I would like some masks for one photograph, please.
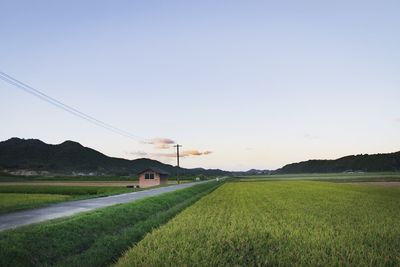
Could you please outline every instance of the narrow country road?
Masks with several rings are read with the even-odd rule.
[[[129,202],[144,198],[178,190],[192,186],[196,184],[203,183],[209,181],[202,181],[204,182],[187,183],[162,187],[141,191],[110,196],[76,201],[71,201],[55,204],[41,208],[27,210],[0,215],[0,231],[15,228],[21,226],[44,221],[72,215],[79,213],[84,212],[117,204]]]

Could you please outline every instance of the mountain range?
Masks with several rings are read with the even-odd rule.
[[[362,171],[363,172],[377,172],[400,171],[400,150],[399,152],[379,154],[368,154],[352,155],[333,160],[311,160],[289,164],[273,172],[276,173],[281,173],[285,174],[294,173],[323,173],[346,172]]]
[[[67,141],[57,145],[47,144],[37,139],[22,139],[14,137],[8,140],[0,142],[0,174],[4,173],[18,175],[75,175],[112,176],[133,176],[145,168],[153,167],[165,170],[175,177],[177,171],[177,167],[154,160],[146,158],[141,158],[132,160],[110,157],[103,154],[93,149],[83,146],[77,142]],[[281,168],[274,171],[253,169],[243,172],[232,172],[216,169],[192,168],[194,169],[179,168],[179,173],[184,176],[205,175],[205,176],[236,175],[254,175],[277,174],[304,173],[325,173],[358,171],[369,172],[400,171],[400,150],[399,152],[382,154],[374,154],[370,155],[366,154],[348,156],[333,160],[310,160],[286,165]]]
[[[83,146],[77,142],[67,141],[57,145],[47,144],[37,139],[21,139],[15,137],[0,143],[0,171],[15,174],[24,174],[28,173],[68,175],[101,175],[130,176],[135,175],[142,170],[146,168],[153,167],[165,170],[174,176],[177,170],[177,167],[154,160],[145,158],[130,160],[119,158],[109,157],[93,149]],[[179,173],[183,175],[204,175],[208,176],[219,175],[226,175],[231,173],[222,170],[197,168],[191,169],[180,168]]]

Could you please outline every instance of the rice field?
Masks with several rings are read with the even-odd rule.
[[[0,214],[18,210],[26,209],[45,205],[68,200],[72,197],[67,195],[49,194],[35,194],[13,193],[0,193]]]
[[[231,182],[225,184],[181,213],[165,225],[154,231],[133,247],[115,264],[119,267],[126,266],[400,266],[400,187],[365,186],[311,181],[275,181],[271,182]]]
[[[78,196],[88,196],[92,195],[99,196],[103,196],[131,192],[137,190],[137,189],[128,188],[124,187],[102,186],[80,186],[58,185],[0,185],[0,193],[9,193],[42,194],[56,194]]]
[[[22,184],[16,185],[0,184],[0,214],[26,209],[42,207],[51,204],[70,200],[74,200],[97,197],[130,192],[138,190],[124,187],[100,186],[75,186],[45,185],[28,185]]]
[[[221,185],[217,182],[209,182],[195,185],[187,188],[131,202],[120,204],[83,213],[72,216],[26,226],[0,232],[0,266],[9,267],[28,266],[103,267],[109,266],[115,261],[128,249],[134,244],[138,242],[149,232],[165,223],[187,207]]]
[[[400,181],[400,172],[356,172],[350,173],[344,172],[346,173],[309,173],[287,174],[258,175],[244,176],[238,176],[236,180],[243,181],[258,181],[263,180],[268,181],[291,180],[311,180],[318,181],[341,182],[364,182],[387,181]]]

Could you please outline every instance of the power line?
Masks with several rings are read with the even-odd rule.
[[[14,78],[3,72],[0,72],[0,79],[38,98],[63,110],[75,116],[85,120],[91,123],[108,130],[118,134],[125,137],[139,141],[145,140],[143,138],[121,129],[97,119],[66,104],[28,85]]]

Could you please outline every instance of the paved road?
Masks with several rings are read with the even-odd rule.
[[[188,183],[174,185],[141,191],[110,196],[76,201],[72,201],[55,204],[46,207],[11,213],[0,215],[0,231],[34,223],[42,222],[48,220],[73,215],[78,213],[90,211],[99,208],[101,208],[117,204],[129,202],[151,196],[153,196],[168,192],[174,191],[192,186],[196,184],[207,182],[208,181],[202,181],[204,182]]]

